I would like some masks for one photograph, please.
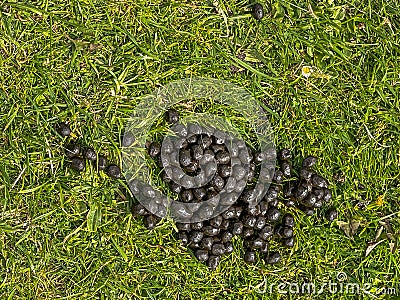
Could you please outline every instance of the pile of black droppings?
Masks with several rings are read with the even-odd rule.
[[[196,223],[177,223],[177,237],[183,244],[191,249],[198,260],[205,263],[213,270],[217,267],[223,255],[230,254],[233,250],[232,238],[239,235],[242,239],[245,251],[244,260],[248,263],[255,263],[259,257],[269,264],[274,264],[280,262],[281,254],[277,249],[279,244],[284,248],[292,248],[295,243],[295,219],[290,210],[298,209],[304,212],[307,217],[313,215],[316,209],[320,208],[331,201],[332,193],[329,187],[328,181],[316,173],[313,169],[317,162],[317,158],[311,155],[303,160],[301,169],[295,172],[291,163],[292,155],[288,149],[282,149],[278,154],[278,166],[275,171],[273,181],[263,199],[255,206],[249,206],[257,176],[257,171],[263,160],[263,154],[248,148],[251,159],[248,177],[248,185],[235,204],[221,214],[209,220]],[[214,136],[201,134],[189,137],[182,145],[179,158],[180,164],[186,174],[194,176],[199,172],[199,159],[206,153],[214,156],[218,165],[217,172],[210,182],[203,187],[192,189],[186,189],[174,182],[163,172],[161,160],[161,144],[156,141],[147,144],[148,154],[156,163],[161,170],[161,177],[164,182],[168,183],[170,190],[177,195],[177,201],[188,203],[194,203],[204,201],[217,195],[224,187],[231,173],[230,160],[230,155],[223,142]],[[144,225],[150,229],[154,228],[161,219],[151,213],[140,203],[133,206],[133,215],[144,217]],[[178,113],[174,110],[168,110],[165,115],[167,122],[172,124],[179,121]],[[338,217],[335,208],[330,208],[326,213],[327,220],[332,221]]]

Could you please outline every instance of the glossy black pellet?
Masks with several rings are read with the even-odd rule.
[[[254,227],[255,230],[262,230],[262,229],[266,224],[266,218],[262,216],[259,216],[257,219],[255,224]]]
[[[323,204],[322,200],[317,200],[314,204],[314,206],[312,207],[316,208],[320,208],[324,205]]]
[[[223,243],[230,242],[232,240],[233,236],[233,234],[232,233],[228,231],[224,231],[221,236],[221,240]]]
[[[197,188],[192,190],[192,191],[194,198],[198,199],[199,200],[203,200],[206,195],[206,191],[205,189],[201,187],[202,188]]]
[[[306,168],[302,168],[299,173],[299,177],[302,179],[304,179],[308,181],[311,180],[311,179],[314,174],[315,173],[310,170]]]
[[[246,215],[242,220],[244,226],[246,227],[253,228],[257,220],[258,219],[254,216],[250,215]]]
[[[292,173],[292,167],[290,163],[288,162],[282,162],[281,166],[281,170],[283,174],[286,178],[290,178]]]
[[[208,236],[215,236],[220,233],[220,229],[218,228],[216,228],[212,226],[206,226],[202,229],[204,233],[204,234]]]
[[[208,252],[207,250],[203,250],[199,249],[195,251],[195,255],[197,259],[201,262],[204,262],[208,260],[209,256]]]
[[[235,206],[235,217],[238,218],[242,215],[243,209],[241,206]]]
[[[152,144],[151,142],[149,149],[149,153],[150,157],[154,158],[158,156],[160,154],[161,150],[161,145],[159,143],[155,142],[153,142]]]
[[[222,213],[222,217],[225,219],[230,219],[235,217],[236,215],[235,207],[232,206],[227,209],[227,210]]]
[[[231,174],[231,167],[229,165],[223,164],[224,165],[219,165],[218,168],[218,174],[223,178],[228,178]]]
[[[331,201],[332,197],[332,193],[330,189],[324,189],[324,195],[323,199],[326,203],[327,202]]]
[[[324,188],[328,188],[328,184],[327,180],[322,177],[318,175],[314,174],[311,179],[312,183],[313,186],[315,187]]]
[[[257,3],[253,5],[252,10],[252,16],[257,20],[261,20],[264,16],[264,10],[262,5],[258,3]]]
[[[207,149],[212,144],[212,140],[211,137],[203,135],[199,138],[198,139],[198,143],[203,149]]]
[[[336,210],[334,209],[329,209],[325,214],[326,219],[330,222],[334,221],[338,216],[338,214]]]
[[[147,215],[149,216],[145,217],[144,221],[142,222],[144,222],[144,226],[149,229],[152,229],[156,227],[154,226],[156,226],[158,222],[158,218],[154,215]]]
[[[178,122],[179,120],[179,116],[178,112],[174,109],[171,109],[166,112],[166,121],[169,123],[173,124]]]
[[[230,154],[226,151],[223,151],[216,153],[215,158],[218,164],[227,164],[229,163],[231,158],[230,159]]]
[[[85,170],[85,160],[81,158],[77,157],[73,157],[71,161],[71,168],[75,170],[80,172]]]
[[[267,253],[269,249],[269,243],[265,241],[263,245],[259,250],[261,253]]]
[[[293,235],[293,229],[290,227],[284,226],[281,232],[280,233],[281,237],[286,238],[292,237]]]
[[[280,252],[272,252],[268,255],[267,262],[269,264],[275,264],[279,262],[281,258],[280,254],[278,253]]]
[[[215,153],[222,151],[224,151],[226,149],[224,145],[216,144],[212,144],[211,147],[212,151]]]
[[[253,216],[257,216],[259,215],[261,211],[260,212],[260,207],[259,205],[255,205],[255,206],[248,207],[247,211],[248,213],[249,214]]]
[[[220,256],[224,254],[225,252],[225,246],[221,243],[214,243],[212,247],[211,252],[213,255]]]
[[[316,188],[312,190],[312,194],[315,195],[316,199],[319,200],[323,199],[323,198],[325,194],[324,190],[319,188]]]
[[[208,260],[207,263],[208,267],[211,269],[216,269],[218,267],[220,260],[220,256],[211,255]]]
[[[230,226],[230,220],[228,219],[224,219],[221,224],[220,227],[221,230],[228,230]]]
[[[280,160],[285,161],[290,160],[292,156],[291,157],[291,153],[290,150],[285,148],[286,149],[282,149],[279,153],[278,156]]]
[[[289,214],[285,214],[282,219],[282,224],[289,227],[294,227],[294,219],[293,215]]]
[[[264,240],[268,240],[269,238],[273,236],[274,232],[274,228],[269,224],[267,224],[259,233],[259,237]]]
[[[256,262],[256,253],[253,251],[246,251],[244,257],[244,259],[246,263],[250,263],[251,264]]]
[[[212,183],[211,184],[217,192],[221,191],[225,185],[225,182],[223,178],[217,174],[213,177],[213,178],[210,183]]]
[[[246,227],[243,229],[242,236],[243,238],[247,238],[251,237],[254,233],[254,232],[253,228],[250,228]]]
[[[300,185],[295,192],[294,195],[295,198],[300,201],[306,198],[308,194],[308,191],[304,186]]]
[[[149,213],[143,205],[139,203],[138,202],[135,206],[134,204],[132,211],[134,216],[144,216],[149,214]]]
[[[274,174],[273,181],[274,182],[278,184],[281,184],[283,181],[284,175],[282,171],[280,170],[276,170]]]
[[[265,242],[264,240],[260,238],[257,238],[253,240],[252,243],[252,248],[255,249],[260,249],[264,246]]]
[[[191,225],[191,229],[194,230],[201,230],[203,227],[203,222],[195,222],[197,223],[192,223]]]
[[[191,229],[191,224],[189,223],[176,223],[176,228],[177,226],[178,230],[185,231],[190,231]]]
[[[188,173],[192,173],[196,172],[199,168],[199,162],[196,160],[192,160],[192,162],[186,167],[184,167],[184,170]]]
[[[290,248],[294,246],[294,237],[291,237],[287,238],[281,240],[283,241],[281,241],[284,246]]]
[[[183,245],[187,245],[189,243],[189,239],[187,234],[188,233],[184,232],[180,231],[182,232],[178,232],[178,234],[177,238],[181,241]]]
[[[210,225],[216,228],[219,228],[223,220],[223,217],[221,215],[217,215],[219,216],[216,216],[210,220],[209,221]]]
[[[203,232],[199,231],[191,231],[189,235],[189,238],[190,242],[195,243],[200,243],[203,237]]]
[[[186,167],[190,165],[192,161],[191,155],[189,150],[181,150],[180,153],[179,158],[179,162],[182,167]]]
[[[213,237],[204,237],[201,242],[200,245],[201,248],[205,250],[211,251],[213,243],[214,243]]]
[[[183,187],[180,185],[174,182],[173,181],[170,185],[171,191],[178,194],[182,191]]]
[[[78,157],[80,154],[80,146],[78,144],[72,143],[70,144],[68,144],[65,149],[65,155],[69,158]]]
[[[241,235],[243,231],[243,223],[239,222],[235,222],[233,225],[232,232],[235,235]]]
[[[107,165],[107,158],[104,156],[103,155],[99,155],[98,159],[97,160],[97,167],[99,171],[105,170]]]
[[[203,156],[204,152],[203,148],[202,147],[202,146],[195,144],[191,147],[191,154],[193,158],[193,159],[198,160]]]
[[[233,244],[230,242],[228,242],[224,244],[225,248],[225,254],[229,254],[233,252],[234,250]]]
[[[302,163],[302,166],[306,168],[312,168],[317,162],[317,158],[313,156],[308,156],[310,157],[305,158]]]
[[[185,203],[187,203],[191,202],[194,198],[193,194],[191,190],[183,190],[180,194],[180,200]]]
[[[262,152],[258,152],[254,154],[254,158],[253,159],[256,164],[258,164],[265,160],[266,159],[266,155]]]
[[[301,201],[301,204],[305,206],[310,208],[314,207],[315,202],[316,204],[317,199],[315,195],[311,194],[309,194],[306,198]]]
[[[118,179],[121,178],[121,172],[120,168],[116,165],[115,164],[111,164],[107,166],[106,172],[108,176],[114,179]]]
[[[283,203],[285,206],[289,207],[293,207],[297,204],[296,203],[293,199],[287,199],[289,200],[284,200]]]
[[[268,210],[266,214],[266,217],[269,221],[274,222],[278,220],[280,216],[280,212],[276,207],[272,207],[269,209]]]
[[[60,123],[56,125],[56,130],[61,136],[65,137],[70,135],[71,133],[71,131],[69,125],[63,122]]]

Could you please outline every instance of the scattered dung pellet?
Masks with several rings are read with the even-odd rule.
[[[279,252],[273,252],[269,254],[267,258],[267,263],[270,264],[275,264],[279,262],[281,258],[281,254],[280,256]]]
[[[264,16],[264,10],[262,5],[258,3],[257,3],[253,5],[252,10],[252,16],[257,20],[261,20]]]
[[[225,252],[225,246],[221,243],[217,243],[212,246],[211,252],[213,255],[220,256],[224,254]]]
[[[91,161],[95,161],[97,157],[96,153],[93,148],[85,148],[84,151],[83,156],[84,154],[84,158]]]
[[[73,169],[80,172],[85,170],[85,160],[81,158],[77,157],[73,157],[71,161],[71,165],[72,169]]]
[[[71,131],[69,125],[64,122],[61,122],[56,125],[56,130],[61,136],[66,137],[70,135],[71,133]]]
[[[201,262],[205,262],[209,259],[209,255],[207,250],[203,250],[199,249],[200,250],[196,250],[195,253],[196,258]]]
[[[69,143],[65,148],[65,155],[69,158],[78,157],[80,154],[80,146],[78,144],[74,143]]]
[[[291,159],[291,154],[290,150],[285,148],[280,151],[278,155],[279,159],[284,160],[282,161],[287,161]]]
[[[208,267],[213,270],[214,269],[216,269],[219,264],[220,260],[220,256],[211,255],[208,260],[207,263]]]
[[[121,172],[120,168],[116,165],[115,164],[111,164],[107,166],[106,172],[108,176],[114,179],[118,179],[121,178]]]
[[[294,237],[290,237],[288,238],[282,239],[282,244],[286,247],[290,248],[294,246]]]
[[[309,156],[303,160],[302,165],[303,167],[308,168],[312,168],[317,162],[317,158],[313,156]]]
[[[150,144],[149,149],[149,153],[150,157],[155,158],[161,153],[161,145],[159,143],[155,142],[154,142]]]
[[[105,156],[101,155],[100,154],[97,160],[97,167],[99,171],[102,171],[106,169],[107,163],[107,158]]]
[[[282,219],[282,224],[289,227],[294,227],[294,219],[293,215],[289,214],[285,214]]]
[[[189,240],[188,236],[186,232],[179,232],[177,236],[177,237],[181,242],[183,245],[187,245],[189,244]]]
[[[173,124],[177,123],[179,120],[179,114],[175,109],[171,109],[166,112],[166,119],[168,123]]]
[[[224,244],[225,248],[225,254],[229,254],[233,252],[234,250],[233,244],[230,242],[228,242]]]
[[[338,214],[336,210],[334,209],[330,209],[326,212],[325,216],[326,218],[329,222],[333,222],[338,216]]]
[[[149,214],[149,212],[147,210],[142,204],[139,203],[137,204],[133,207],[133,215],[136,216],[145,216]]]
[[[276,207],[272,207],[267,211],[266,216],[269,221],[274,222],[278,220],[280,216],[280,211]]]
[[[144,226],[148,229],[154,229],[156,226],[158,222],[158,218],[154,215],[149,215],[144,218]]]
[[[125,132],[125,133],[122,137],[122,146],[125,147],[130,147],[135,141],[136,140],[133,134],[132,133],[132,132],[127,131],[129,132]]]
[[[244,257],[244,259],[246,263],[250,263],[251,264],[256,262],[256,253],[253,251],[246,251]]]

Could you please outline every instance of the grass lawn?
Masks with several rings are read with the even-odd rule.
[[[0,271],[0,299],[7,299],[140,299],[331,299],[400,298],[400,255],[396,241],[399,234],[400,160],[400,64],[400,10],[397,0],[264,1],[266,16],[260,21],[251,18],[248,1],[125,1],[68,0],[52,1],[0,2]],[[146,230],[141,221],[130,214],[130,200],[119,183],[89,167],[82,176],[72,171],[63,155],[64,140],[54,132],[54,124],[69,120],[74,136],[119,164],[121,157],[119,137],[134,107],[142,96],[171,81],[188,77],[205,77],[225,80],[243,87],[267,107],[278,148],[288,147],[294,152],[296,167],[305,155],[319,155],[318,171],[331,182],[339,220],[329,224],[322,219],[323,209],[309,219],[296,210],[296,244],[292,250],[285,250],[281,264],[272,266],[259,262],[252,266],[243,262],[241,240],[235,240],[235,252],[225,257],[216,271],[210,271],[174,239],[172,222],[164,221],[153,231]],[[321,295],[292,295],[279,293],[277,286],[281,283],[291,284],[314,283],[317,287],[337,281],[338,273],[342,283],[370,284],[366,292],[331,294],[327,287]],[[339,226],[350,221],[359,223],[359,228],[350,239]],[[375,239],[381,228],[380,243],[365,257],[367,244]],[[313,71],[309,78],[302,75],[303,66],[311,66]]]

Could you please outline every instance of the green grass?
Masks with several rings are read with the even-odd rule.
[[[399,249],[390,253],[388,241],[383,241],[365,258],[366,243],[373,240],[383,217],[399,212],[400,119],[399,106],[400,66],[399,7],[396,1],[313,1],[272,1],[264,4],[268,15],[259,23],[246,13],[248,1],[219,1],[219,14],[208,1],[68,1],[0,2],[0,202],[0,299],[93,299],[139,298],[162,299],[287,299],[360,299],[361,295],[285,295],[269,292],[269,284],[314,282],[318,284],[335,280],[338,271],[347,273],[347,282],[370,283],[376,296],[382,287],[400,289]],[[336,222],[328,225],[317,216],[306,218],[297,212],[297,242],[293,250],[285,253],[283,263],[277,266],[264,265],[262,261],[251,267],[244,263],[239,239],[232,255],[224,257],[218,270],[211,272],[173,239],[171,223],[166,221],[150,232],[129,213],[129,198],[125,198],[121,184],[89,169],[82,176],[72,172],[63,156],[63,141],[53,129],[56,122],[68,120],[76,136],[115,162],[120,162],[119,137],[132,110],[141,97],[174,80],[196,76],[223,79],[243,87],[267,106],[278,148],[289,147],[295,154],[295,166],[304,155],[313,154],[322,157],[317,170],[332,182],[335,204],[338,208],[341,222],[356,218],[361,225],[353,239],[346,237]],[[300,74],[303,65],[314,66],[317,71],[307,79]],[[398,214],[389,218],[397,238],[400,227]],[[356,208],[359,200],[371,202],[364,211]],[[343,183],[336,182],[332,177],[339,172],[345,179]],[[265,294],[257,293],[256,285],[268,288]],[[382,206],[375,203],[379,196],[385,197]],[[238,73],[231,73],[232,64],[241,69]],[[246,53],[244,62],[237,58],[238,53]],[[359,183],[365,186],[364,190],[357,188]]]

